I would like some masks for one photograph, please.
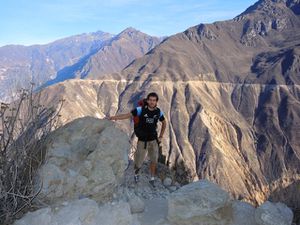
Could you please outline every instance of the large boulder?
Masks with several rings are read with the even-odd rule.
[[[112,122],[107,120],[101,120],[91,117],[87,117],[75,120],[52,133],[45,142],[46,159],[45,164],[40,168],[37,184],[41,184],[42,188],[38,199],[51,203],[55,203],[66,200],[82,198],[87,196],[101,202],[111,198],[119,182],[123,176],[124,171],[128,164],[128,153],[130,146],[128,137],[125,133],[114,127]]]
[[[232,205],[233,213],[233,221],[231,225],[257,225],[257,223],[255,221],[255,216],[254,218],[255,212],[255,207],[248,203],[236,200],[237,201],[234,201]]]
[[[267,201],[256,209],[255,207],[245,202],[230,199],[228,193],[223,190],[217,185],[206,180],[202,180],[197,182],[191,183],[170,194],[168,198],[168,212],[167,219],[160,224],[185,225],[242,225],[292,225],[293,213],[284,203],[272,203]]]
[[[89,199],[82,199],[69,202],[66,202],[59,206],[54,207],[49,207],[41,209],[31,213],[32,212],[27,213],[23,218],[15,222],[14,225],[81,225],[139,225],[138,221],[131,215],[130,210],[129,204],[124,202],[107,203],[99,207],[97,203],[93,200]]]
[[[267,201],[264,203],[256,209],[255,213],[255,217],[257,224],[262,225],[291,225],[292,223],[293,218],[293,214],[292,210],[288,208],[285,204],[281,203],[274,203]]]
[[[202,180],[197,182],[191,183],[170,194],[168,201],[168,214],[167,218],[170,223],[176,225],[197,225],[201,224],[212,225],[221,225],[230,224],[232,220],[232,211],[231,202],[228,193],[226,192],[216,185],[206,180]]]

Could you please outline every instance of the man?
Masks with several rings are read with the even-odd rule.
[[[154,182],[158,157],[158,144],[160,144],[164,134],[166,127],[166,120],[162,111],[157,107],[158,97],[156,93],[153,92],[148,94],[146,101],[147,104],[144,106],[135,108],[129,113],[127,113],[109,117],[110,120],[119,120],[128,119],[134,117],[138,117],[139,121],[135,129],[135,133],[138,138],[137,147],[134,157],[134,166],[135,172],[134,179],[137,183],[139,179],[139,171],[141,167],[147,153],[147,151],[150,159],[150,172],[151,178],[149,182],[154,188],[155,186]],[[157,130],[157,123],[158,121],[162,122],[161,131],[158,137]]]

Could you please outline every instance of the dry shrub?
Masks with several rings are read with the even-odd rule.
[[[0,224],[9,224],[21,214],[30,209],[33,205],[33,201],[38,194],[43,184],[36,183],[34,179],[37,169],[42,162],[44,155],[41,145],[49,133],[53,130],[57,128],[59,119],[59,114],[63,101],[60,102],[60,106],[58,110],[40,104],[40,93],[36,94],[33,93],[33,84],[29,90],[23,89],[18,92],[18,99],[10,104],[1,103],[0,114]]]

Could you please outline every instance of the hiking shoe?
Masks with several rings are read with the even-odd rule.
[[[135,175],[134,176],[134,180],[137,184],[139,181],[139,175],[137,174]]]
[[[155,180],[149,180],[149,184],[154,188],[155,188]]]

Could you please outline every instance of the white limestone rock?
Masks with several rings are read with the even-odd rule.
[[[261,205],[256,209],[255,214],[255,219],[257,223],[257,224],[262,225],[291,225],[292,223],[293,218],[293,214],[292,210],[288,208],[285,204],[281,203],[272,203],[268,201],[267,201]]]
[[[257,225],[257,223],[255,221],[255,216],[254,218],[255,211],[255,207],[248,203],[239,201],[234,201],[232,205],[233,211],[233,223],[230,225]]]
[[[99,213],[99,209],[97,204],[95,201],[88,199],[81,199],[83,200],[78,200],[71,202],[65,202],[63,205],[50,208],[50,207],[38,210],[32,213],[28,213],[21,219],[15,222],[14,225],[51,225],[55,224],[58,225],[65,225],[69,224],[76,225],[92,225],[97,224],[97,216]]]
[[[178,188],[175,186],[169,186],[168,189],[170,192],[173,192],[177,190]]]
[[[98,219],[98,224],[101,225],[139,225],[138,221],[134,218],[130,212],[130,207],[128,203],[124,202],[117,202],[119,203],[110,204],[106,204],[103,206],[99,208],[100,214],[99,212]]]
[[[28,213],[21,219],[15,222],[14,225],[105,225],[140,225],[138,221],[131,215],[130,210],[129,204],[124,202],[108,203],[100,207],[98,205],[94,200],[88,199],[82,199],[69,202],[64,202],[62,205],[54,207],[50,207],[38,210],[32,213]]]
[[[88,196],[100,202],[110,199],[115,191],[117,186],[123,175],[123,173],[128,164],[128,152],[130,148],[129,140],[127,134],[114,127],[112,122],[107,120],[101,120],[90,117],[77,119],[53,132],[46,141],[45,146],[47,155],[46,162],[39,171],[39,175],[37,184],[43,184],[39,197],[48,203],[52,203],[72,199],[76,199],[83,196]]]
[[[163,185],[166,187],[168,187],[172,185],[172,179],[168,177],[166,177],[163,181]]]
[[[133,195],[129,197],[128,201],[130,206],[130,210],[132,214],[137,213],[142,213],[145,209],[145,204],[141,198],[135,195]]]
[[[49,208],[45,208],[33,212],[29,212],[19,220],[18,220],[13,224],[16,225],[50,225],[52,224],[51,219],[51,209]]]
[[[230,223],[232,219],[232,209],[230,205],[230,201],[228,193],[227,193],[216,185],[206,180],[202,180],[187,185],[174,192],[169,196],[168,201],[168,214],[167,218],[170,223],[176,225],[194,225],[203,223],[207,225],[223,225]]]

